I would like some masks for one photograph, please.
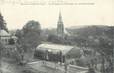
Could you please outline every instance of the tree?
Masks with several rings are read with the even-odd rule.
[[[108,64],[110,64],[108,68],[111,68],[113,64],[112,57],[113,59],[113,41],[111,39],[107,38],[108,39],[104,38],[100,38],[99,48],[101,48],[96,50],[100,50],[99,51],[101,54],[103,58],[102,59],[102,73],[106,73],[106,70],[104,66],[105,62],[105,60],[108,60],[106,61],[110,63]],[[111,71],[113,71],[112,69]]]
[[[37,46],[41,43],[41,37],[40,33],[41,35],[41,30],[40,23],[36,21],[32,20],[30,21],[29,21],[24,25],[23,29],[19,30],[16,31],[16,35],[18,38],[16,45],[17,48],[15,58],[18,62],[19,63],[23,64],[21,63],[24,62],[28,59],[26,58],[27,59],[24,58],[25,54],[27,54],[32,55],[32,51],[34,51]]]
[[[6,30],[8,33],[8,29],[7,29],[5,20],[4,20],[2,15],[1,14],[0,12],[0,29]]]
[[[30,21],[28,21],[24,26],[22,30],[17,30],[16,35],[18,38],[18,43],[23,47],[24,51],[28,51],[26,50],[30,51],[34,49],[32,48],[35,48],[40,44],[42,39],[41,36],[41,30],[40,23],[36,21],[32,20]]]

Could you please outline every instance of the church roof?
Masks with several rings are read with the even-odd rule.
[[[10,36],[10,34],[4,30],[0,30],[0,36]]]

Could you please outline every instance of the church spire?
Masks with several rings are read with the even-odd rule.
[[[59,12],[59,20],[62,20],[61,12]]]
[[[63,24],[61,12],[59,12],[59,17],[57,25],[57,35],[61,37],[65,36],[64,35],[64,24]]]
[[[59,18],[58,23],[63,23],[62,18],[61,12],[59,12]]]

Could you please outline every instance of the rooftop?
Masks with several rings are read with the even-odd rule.
[[[10,34],[4,30],[0,30],[0,36],[10,36]]]
[[[36,50],[42,50],[47,51],[45,50],[56,51],[60,51],[64,54],[65,54],[70,51],[70,50],[74,48],[73,46],[64,45],[54,44],[42,44],[38,46]]]

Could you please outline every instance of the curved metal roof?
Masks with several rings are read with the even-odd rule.
[[[66,54],[67,53],[72,49],[75,47],[71,46],[64,45],[54,44],[40,44],[36,49],[36,50],[40,50],[47,51],[45,50],[56,52],[57,51],[61,51],[63,53],[61,54]]]

